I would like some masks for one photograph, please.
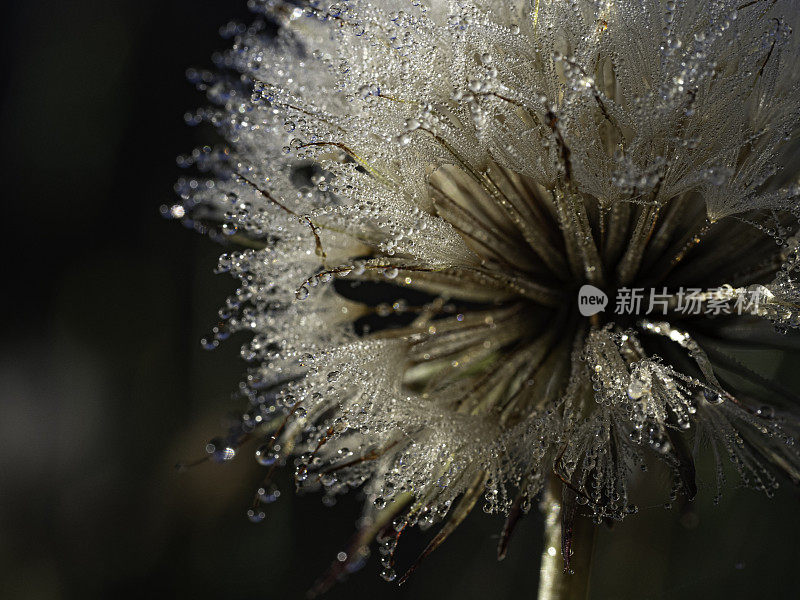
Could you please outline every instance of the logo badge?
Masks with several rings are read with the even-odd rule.
[[[608,303],[608,297],[603,291],[591,285],[587,284],[581,287],[578,293],[578,308],[581,315],[585,317],[589,317],[598,313],[604,310]]]

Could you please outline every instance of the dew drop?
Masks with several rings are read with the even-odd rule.
[[[214,438],[206,444],[205,449],[212,461],[220,463],[232,460],[235,456],[237,450],[221,438]]]
[[[260,509],[251,509],[253,508],[247,510],[247,516],[251,523],[259,523],[264,520],[265,516],[266,516],[264,511]]]
[[[774,408],[768,405],[762,405],[757,411],[758,416],[766,419],[770,419],[774,417],[775,413]]]
[[[270,504],[274,502],[279,498],[281,494],[277,487],[273,484],[268,484],[264,486],[257,489],[256,494],[260,502],[266,504]]]
[[[263,466],[272,466],[278,460],[278,455],[274,452],[273,447],[269,444],[264,444],[255,450],[255,458],[258,463]]]

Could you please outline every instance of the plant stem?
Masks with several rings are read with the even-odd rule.
[[[562,509],[560,493],[552,490],[550,485],[546,490],[541,506],[545,518],[544,545],[541,560],[538,600],[587,600],[589,596],[589,583],[591,572],[591,562],[594,546],[596,528],[590,520],[581,516],[577,516],[573,526],[572,555],[570,565],[570,572],[565,572],[563,558],[560,552],[562,527],[561,523]]]

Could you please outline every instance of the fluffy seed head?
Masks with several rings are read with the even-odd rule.
[[[323,490],[325,500],[359,487],[368,499],[365,530],[356,547],[360,553],[369,534],[378,533],[388,548],[407,524],[426,526],[449,516],[444,536],[479,502],[487,512],[527,511],[542,489],[556,482],[569,500],[599,521],[636,512],[631,486],[659,464],[674,476],[672,494],[695,494],[694,449],[707,445],[717,458],[718,487],[730,462],[745,482],[771,495],[779,471],[800,482],[795,395],[737,362],[738,349],[750,346],[797,350],[797,338],[783,333],[800,323],[798,276],[798,45],[790,30],[799,13],[791,0],[459,0],[343,2],[251,0],[260,18],[252,25],[230,24],[233,49],[216,57],[217,72],[189,72],[213,104],[186,117],[214,125],[226,142],[180,159],[207,175],[179,180],[180,203],[167,211],[238,249],[222,255],[218,267],[240,279],[207,346],[243,329],[250,337],[241,354],[252,365],[239,389],[248,406],[239,425],[207,446],[212,459],[227,460],[250,441],[268,479],[276,465],[293,463],[298,487]],[[663,301],[657,315],[608,309],[584,318],[576,294],[585,284],[616,299],[639,287],[658,291]],[[252,513],[277,496],[265,483]],[[391,549],[384,553],[385,578],[393,579]],[[700,311],[685,314],[686,288]],[[358,551],[341,563],[352,568]]]

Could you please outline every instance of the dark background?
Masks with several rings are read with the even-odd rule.
[[[202,456],[205,441],[220,431],[224,415],[238,408],[230,396],[244,367],[237,357],[241,340],[230,340],[214,353],[202,351],[198,342],[235,282],[212,274],[219,246],[159,216],[159,205],[172,203],[172,183],[180,174],[173,157],[209,140],[207,132],[184,127],[182,114],[205,101],[183,78],[187,66],[209,67],[211,52],[227,47],[216,32],[229,18],[248,18],[243,1],[56,1],[13,3],[2,11],[2,92],[0,116],[5,221],[3,329],[0,346],[0,598],[29,599],[161,597],[192,598],[300,598],[352,533],[360,500],[355,493],[332,508],[323,507],[318,496],[295,497],[285,475],[279,482],[284,493],[260,525],[250,525],[244,514],[260,475],[248,451],[226,466],[205,464],[182,474],[172,469],[175,462]],[[635,517],[599,537],[592,577],[592,599],[797,597],[800,522],[796,494],[787,488],[773,501],[731,486],[719,507],[710,506],[714,483],[709,477],[689,515],[659,506],[659,495]],[[379,579],[377,560],[328,594],[330,598],[534,598],[537,590],[542,519],[535,513],[522,521],[503,564],[493,558],[502,519],[476,512],[401,590]],[[406,565],[431,534],[413,534],[397,556]]]

